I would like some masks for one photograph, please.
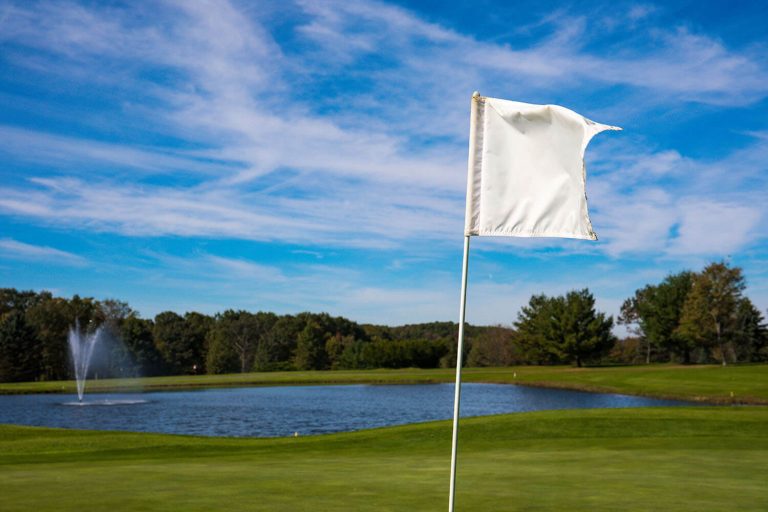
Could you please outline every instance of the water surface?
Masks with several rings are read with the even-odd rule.
[[[85,429],[134,431],[212,436],[245,436],[266,437],[331,433],[452,418],[454,384],[421,384],[417,385],[346,385],[232,388],[134,394],[85,394],[85,405],[79,405],[76,396],[46,394],[0,396],[0,423]],[[507,385],[467,383],[462,385],[462,417],[540,410],[690,405],[685,402],[612,394],[602,394]]]

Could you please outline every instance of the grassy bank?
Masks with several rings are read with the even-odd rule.
[[[752,365],[723,367],[711,365],[691,366],[651,365],[639,366],[593,368],[551,367],[477,368],[464,369],[464,382],[484,382],[507,383],[687,399],[716,403],[735,403],[768,404],[768,365]],[[451,382],[455,379],[453,370],[445,369],[426,370],[405,369],[401,370],[389,370],[286,372],[160,377],[124,380],[92,380],[87,383],[87,391],[144,391],[232,386],[385,383],[389,384]],[[0,383],[0,394],[27,393],[74,393],[74,382]]]
[[[446,508],[450,437],[449,421],[334,435],[276,439],[230,439],[0,426],[0,479],[3,511],[162,510],[377,511],[440,511]],[[741,408],[689,408],[553,411],[468,419],[462,422],[457,503],[461,511],[616,511],[679,511],[768,510],[768,461],[768,407]]]

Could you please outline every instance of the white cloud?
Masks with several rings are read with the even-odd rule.
[[[84,258],[76,254],[51,247],[28,244],[23,242],[8,238],[0,239],[0,256],[7,258],[45,262],[49,264],[81,267],[87,265],[88,261]]]
[[[243,259],[233,258],[227,258],[219,256],[209,255],[205,258],[212,266],[217,267],[231,276],[242,279],[257,280],[262,283],[266,281],[272,283],[283,282],[287,279],[279,267],[264,265]]]
[[[594,216],[593,224],[600,226],[598,231],[607,253],[613,256],[629,255],[634,256],[651,254],[660,255],[665,253],[672,227],[678,222],[678,216],[674,202],[667,194],[660,190],[647,190],[642,193],[629,194],[629,197],[618,194],[613,194],[601,198],[599,214]]]
[[[400,250],[398,262],[433,258],[461,234],[463,211],[469,92],[528,98],[561,98],[578,103],[587,91],[611,93],[604,100],[582,103],[597,112],[608,112],[600,102],[615,102],[615,113],[638,97],[657,107],[699,102],[711,105],[746,105],[766,97],[768,67],[758,51],[730,49],[726,43],[688,28],[649,29],[632,25],[652,16],[652,9],[642,5],[614,21],[609,29],[627,32],[620,42],[601,47],[591,19],[561,12],[542,20],[534,43],[492,42],[423,20],[408,10],[377,2],[301,2],[286,9],[303,21],[281,27],[301,44],[281,45],[260,9],[244,12],[229,2],[176,2],[151,5],[19,3],[0,30],[10,62],[57,80],[126,94],[135,104],[115,106],[115,124],[150,125],[160,139],[181,140],[196,149],[101,142],[86,135],[45,133],[8,126],[0,128],[0,148],[14,161],[50,168],[20,186],[17,181],[0,184],[0,212],[59,227],[134,236],[239,239],[296,243],[311,249],[321,246]],[[674,148],[657,149],[639,138],[595,147],[600,162],[588,184],[594,223],[603,241],[595,247],[554,240],[524,241],[529,252],[556,247],[565,252],[605,253],[614,258],[685,259],[736,252],[766,240],[766,137],[756,130],[753,143],[716,161],[697,160]],[[200,255],[192,266],[224,279],[219,286],[235,290],[245,277],[271,285],[257,290],[286,309],[315,300],[359,319],[392,318],[394,322],[451,316],[459,303],[452,285],[436,283],[427,290],[393,284],[389,289],[347,273],[330,282],[326,270],[308,269],[300,278],[261,262]],[[502,308],[514,314],[536,287],[479,286],[473,322],[493,322]],[[195,269],[172,277],[181,289],[199,279]],[[511,240],[508,250],[496,245],[490,251],[523,250]],[[597,120],[622,125],[622,118]],[[194,180],[171,182],[194,173]]]
[[[37,178],[31,180],[37,188],[23,191],[11,188],[0,188],[0,212],[36,218],[46,223],[61,226],[87,226],[90,231],[113,232],[128,236],[161,236],[170,235],[288,242],[319,246],[376,247],[393,247],[403,241],[419,237],[425,240],[444,240],[461,229],[461,209],[452,207],[459,201],[434,192],[432,196],[423,196],[418,192],[397,187],[370,186],[353,188],[342,182],[332,181],[313,183],[322,189],[305,198],[281,197],[224,188],[200,186],[192,190],[182,190],[172,187],[129,185],[116,185],[110,182],[85,181],[77,179]],[[392,194],[388,199],[382,194]]]
[[[302,3],[312,18],[298,31],[327,50],[310,69],[321,75],[328,73],[328,66],[348,69],[370,57],[382,54],[387,56],[386,62],[372,73],[372,79],[387,85],[385,91],[369,84],[364,76],[351,78],[371,88],[361,101],[375,104],[387,99],[426,120],[438,105],[463,104],[469,91],[476,88],[490,94],[542,95],[573,87],[591,88],[629,86],[643,92],[654,91],[653,101],[672,104],[681,100],[718,104],[748,104],[766,96],[764,84],[768,76],[768,66],[759,52],[735,52],[725,47],[722,42],[684,27],[665,29],[634,28],[632,24],[652,11],[641,5],[625,20],[615,23],[614,29],[623,36],[599,50],[588,49],[606,30],[595,30],[591,24],[600,24],[602,18],[590,19],[561,12],[544,19],[541,24],[549,30],[549,35],[532,44],[525,45],[489,43],[421,20],[405,10],[378,2],[345,2]],[[454,129],[440,128],[438,122],[421,123],[421,129],[460,136],[465,123],[446,123]],[[365,44],[338,45],[347,35],[358,41],[364,38]],[[346,58],[338,60],[338,51],[346,51]],[[398,122],[393,114],[388,120]]]
[[[768,145],[764,139],[756,138],[718,159],[693,159],[673,150],[649,151],[632,142],[614,142],[599,149],[600,166],[594,177],[588,181],[589,200],[593,211],[593,222],[603,241],[601,245],[608,254],[617,257],[652,257],[696,262],[701,257],[723,257],[758,246],[768,240],[768,230],[762,220],[768,218],[768,203],[764,200],[768,187]]]
[[[721,256],[733,254],[742,249],[754,243],[755,228],[759,222],[765,215],[760,207],[720,203],[709,201],[690,201],[681,205],[681,222],[679,230],[679,236],[672,240],[669,250],[670,255],[714,255]]]
[[[71,173],[80,173],[85,166],[91,168],[95,166],[102,171],[122,169],[141,170],[150,173],[191,173],[214,174],[221,172],[225,167],[224,163],[210,160],[201,161],[193,155],[176,150],[163,151],[156,149],[146,149],[127,146],[119,143],[108,143],[82,138],[57,135],[0,125],[0,151],[9,155],[16,161],[36,163]]]

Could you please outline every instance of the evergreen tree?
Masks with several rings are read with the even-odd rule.
[[[608,353],[616,341],[611,331],[614,319],[596,311],[594,298],[588,289],[572,291],[563,296],[550,298],[542,295],[532,297],[528,306],[523,308],[516,323],[522,348],[541,362],[571,362],[581,367],[584,362],[598,359]]]
[[[743,298],[737,307],[734,338],[734,342],[737,360],[761,362],[768,360],[768,327],[762,314],[748,298]]]
[[[553,342],[556,336],[554,330],[553,320],[556,314],[555,310],[556,304],[554,299],[542,294],[532,296],[528,305],[522,307],[515,324],[518,334],[517,340],[525,358],[530,362],[538,364],[554,364],[562,361],[563,354],[555,350]]]
[[[612,333],[613,319],[600,312],[596,312],[594,296],[585,288],[585,290],[569,292],[564,299],[558,298],[558,302],[563,305],[555,309],[563,312],[561,321],[556,322],[558,337],[557,342],[558,348],[571,362],[575,361],[578,367],[581,367],[583,362],[598,359],[608,353],[615,343],[615,338]]]

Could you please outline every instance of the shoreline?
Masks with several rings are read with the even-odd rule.
[[[507,384],[598,393],[609,393],[665,399],[682,400],[715,405],[768,405],[768,365],[733,366],[723,370],[717,365],[695,366],[650,365],[646,366],[577,368],[561,367],[468,368],[463,370],[463,383]],[[455,382],[454,370],[448,369],[428,369],[380,370],[334,370],[307,372],[270,372],[238,374],[153,377],[126,379],[88,380],[86,387],[86,393],[140,393],[160,391],[179,391],[212,388],[239,387],[348,385],[360,384],[387,385],[441,384]],[[0,383],[0,395],[35,394],[75,394],[75,381],[51,381],[47,382]]]

